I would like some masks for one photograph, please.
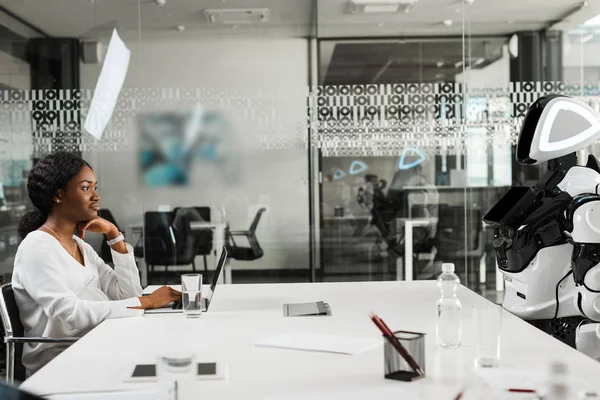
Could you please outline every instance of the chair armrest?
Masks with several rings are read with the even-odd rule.
[[[75,342],[81,338],[77,337],[67,337],[63,338],[43,337],[9,337],[4,339],[5,343],[13,342],[14,343],[70,343]]]
[[[248,231],[230,231],[229,233],[230,235],[241,236],[249,236],[250,234],[250,232]]]

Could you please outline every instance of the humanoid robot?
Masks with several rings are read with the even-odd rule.
[[[512,187],[482,219],[495,228],[494,246],[498,267],[504,275],[506,290],[502,307],[595,359],[600,360],[600,167],[595,157],[590,155],[585,165],[577,165],[577,152],[600,140],[600,115],[586,103],[562,95],[548,95],[538,99],[529,109],[522,125],[517,145],[516,158],[519,163],[530,165],[547,163],[547,173],[532,187]]]

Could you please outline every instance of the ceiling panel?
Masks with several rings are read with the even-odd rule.
[[[521,30],[541,29],[552,24],[580,6],[582,0],[474,0],[473,4],[465,4],[459,0],[419,0],[409,13],[358,15],[348,13],[348,0],[323,0],[318,2],[317,10],[318,18],[318,35],[323,38],[342,37],[383,37],[406,36],[440,36],[463,35],[463,15],[465,22],[465,32],[475,35],[489,35],[508,34]],[[441,23],[445,20],[452,20],[452,26],[447,26]]]
[[[465,33],[476,35],[502,35],[521,30],[538,29],[556,23],[581,5],[582,0],[474,0],[473,4],[466,4],[461,0],[419,0],[410,13],[363,15],[348,14],[348,0],[166,0],[166,4],[161,7],[153,0],[0,0],[0,5],[54,36],[96,37],[105,36],[116,26],[121,27],[124,35],[151,37],[155,36],[168,37],[177,35],[190,37],[209,36],[264,36],[305,37],[317,35],[322,38],[344,37],[446,36],[463,35],[463,15]],[[268,8],[272,16],[269,22],[257,25],[211,24],[204,19],[203,10],[207,8]],[[584,20],[599,10],[592,5],[578,13],[576,20]],[[186,27],[185,32],[178,32],[174,29],[178,24]],[[452,27],[441,23],[445,20],[453,20]],[[312,23],[317,16],[318,24]]]
[[[217,35],[222,36],[272,35],[279,36],[302,37],[309,36],[313,28],[314,0],[167,0],[165,6],[160,6],[153,0],[0,0],[0,5],[50,34],[56,36],[95,37],[104,36],[115,27],[120,27],[124,35],[136,35],[141,32],[142,36],[166,36],[172,35],[187,36]],[[269,8],[270,13],[270,22],[258,25],[213,24],[205,20],[203,9]],[[185,31],[179,33],[175,28],[179,25],[185,26]]]
[[[383,43],[379,42],[351,43],[337,43],[322,82],[327,85],[358,84],[414,83],[455,81],[455,76],[463,71],[463,61],[474,69],[481,68],[500,59],[503,54],[503,46],[507,41],[502,39],[475,39],[470,41],[469,57],[463,58],[463,45],[460,39],[453,40],[402,41]]]

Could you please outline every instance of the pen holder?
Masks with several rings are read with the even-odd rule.
[[[411,381],[424,377],[416,372],[384,336],[384,366],[385,378],[403,381]],[[404,347],[417,364],[425,371],[425,334],[421,333],[402,331],[395,331],[394,335]]]

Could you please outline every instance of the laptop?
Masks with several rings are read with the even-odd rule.
[[[221,254],[216,267],[210,287],[210,292],[207,296],[203,296],[202,300],[203,304],[203,312],[208,311],[213,298],[216,287],[220,277],[227,258],[228,254],[226,247],[223,247]],[[177,313],[183,313],[182,304],[178,303],[172,303],[160,308],[144,310],[144,314],[154,314]]]

